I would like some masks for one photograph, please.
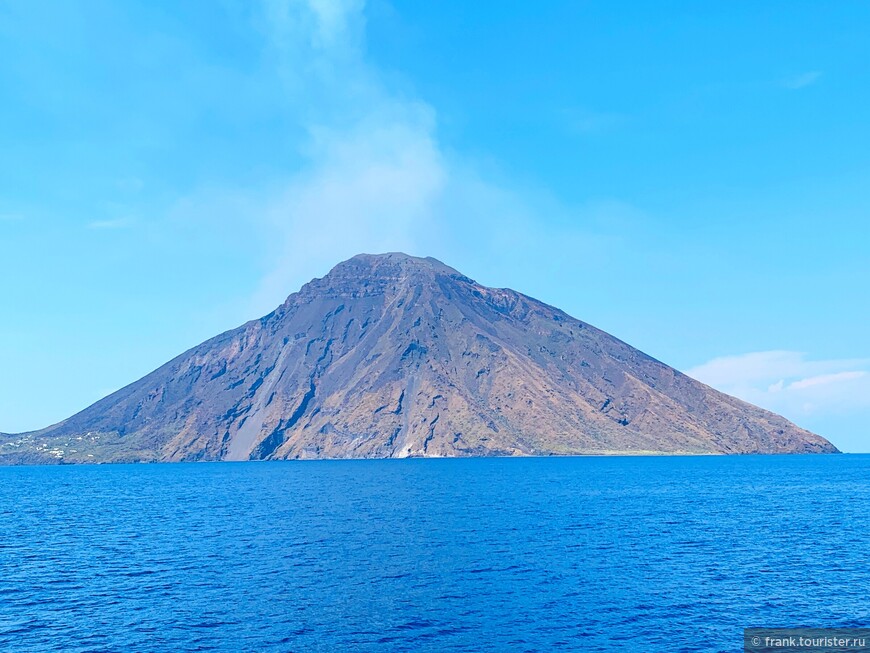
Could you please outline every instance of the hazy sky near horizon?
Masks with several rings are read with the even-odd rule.
[[[209,337],[269,311],[305,282],[355,253],[399,250],[440,259],[486,285],[511,287],[555,305],[714,386],[781,413],[849,451],[870,451],[870,110],[870,2],[513,2],[294,0],[191,2],[0,2],[0,432],[37,429],[68,416]]]

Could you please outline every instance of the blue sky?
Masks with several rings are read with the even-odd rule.
[[[846,451],[870,451],[870,308],[870,80],[867,2],[437,2],[334,0],[30,3],[0,2],[0,432],[23,431],[54,423],[143,375],[192,345],[272,309],[301,284],[355,253],[397,250],[437,257],[487,285],[511,287],[558,306],[712,385],[774,410],[828,437]]]

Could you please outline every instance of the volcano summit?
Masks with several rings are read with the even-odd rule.
[[[0,438],[0,463],[233,460],[540,455],[634,453],[751,453],[836,452],[832,444],[779,416],[719,392],[650,357],[602,331],[516,291],[484,287],[437,260],[395,253],[357,256],[336,266],[327,276],[311,281],[267,316],[220,335],[184,353],[152,373],[60,423],[43,430]]]

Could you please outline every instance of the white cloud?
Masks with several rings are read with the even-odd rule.
[[[310,138],[304,147],[305,167],[243,202],[255,205],[255,222],[267,235],[271,264],[253,301],[257,311],[269,310],[316,272],[323,273],[334,263],[363,251],[415,250],[430,226],[434,207],[444,190],[449,170],[436,136],[435,109],[421,101],[388,91],[364,56],[364,3],[357,0],[270,0],[264,3],[268,46],[274,53],[288,94],[301,100],[300,116]]]
[[[815,376],[792,382],[788,386],[788,390],[799,390],[848,381],[863,378],[867,373],[864,371],[849,371]]]
[[[793,76],[782,80],[781,84],[786,88],[792,90],[798,90],[809,86],[815,83],[822,77],[822,71],[811,71]]]
[[[321,47],[328,48],[334,48],[346,37],[353,27],[354,22],[359,20],[364,6],[363,0],[307,0],[311,10],[315,14],[317,27],[316,37]]]
[[[266,0],[261,22],[267,60],[275,67],[294,112],[292,119],[301,123],[308,135],[299,152],[288,152],[288,160],[303,155],[302,165],[255,188],[201,188],[179,203],[171,213],[172,220],[209,221],[209,230],[230,233],[238,246],[264,247],[263,278],[245,314],[261,314],[274,308],[313,276],[325,273],[335,263],[361,252],[405,251],[414,254],[436,256],[456,265],[465,260],[503,259],[508,250],[518,269],[544,251],[555,270],[577,264],[577,251],[589,252],[586,261],[606,251],[598,234],[606,222],[634,219],[638,212],[616,199],[569,209],[540,189],[527,187],[513,179],[495,179],[490,161],[485,175],[476,161],[452,152],[438,140],[438,112],[390,76],[390,81],[366,60],[364,3],[354,0]],[[564,225],[542,234],[535,226],[543,214]]]
[[[724,392],[797,420],[804,416],[815,415],[848,414],[867,410],[870,406],[870,359],[808,360],[804,353],[790,351],[767,351],[717,358],[687,371],[688,375]]]
[[[320,130],[310,167],[289,180],[267,199],[263,211],[272,239],[274,266],[263,281],[255,300],[259,310],[272,306],[296,288],[312,268],[324,270],[332,264],[363,251],[417,251],[421,237],[431,226],[434,205],[444,189],[448,172],[432,133],[425,110],[416,115],[393,121],[375,118],[349,131]]]
[[[264,0],[263,6],[270,31],[281,47],[293,47],[306,46],[332,54],[359,43],[349,37],[359,34],[359,29],[364,25],[363,18],[364,0]]]

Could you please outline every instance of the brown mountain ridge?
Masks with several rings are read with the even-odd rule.
[[[513,290],[484,287],[435,259],[393,254],[357,256],[336,266],[327,276],[311,281],[267,316],[220,335],[188,351],[148,375],[60,423],[40,431],[0,437],[0,463],[239,460],[545,455],[629,453],[816,453],[837,451],[826,439],[798,427],[782,417],[712,389],[580,320]]]

